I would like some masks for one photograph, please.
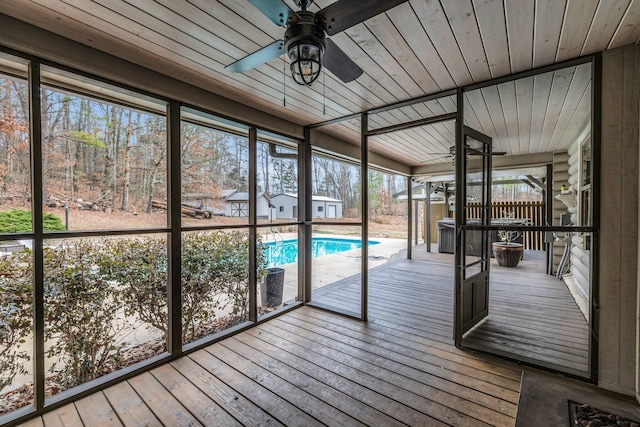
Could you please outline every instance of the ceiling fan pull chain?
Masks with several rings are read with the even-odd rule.
[[[326,115],[326,72],[323,72],[323,115]]]
[[[286,107],[286,60],[284,56],[282,56],[283,60],[283,107]]]

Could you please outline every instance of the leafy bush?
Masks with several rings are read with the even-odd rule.
[[[44,231],[64,231],[65,227],[62,223],[61,219],[55,215],[50,213],[43,213],[43,225]]]
[[[183,343],[193,339],[198,325],[213,320],[217,309],[229,311],[231,316],[237,321],[247,320],[249,297],[249,234],[233,230],[232,232],[198,233],[183,234],[182,240],[182,281],[183,303]],[[266,271],[266,255],[262,245],[258,242],[256,255],[257,259],[258,283],[262,280]]]
[[[58,248],[47,248],[44,252],[45,294],[45,337],[49,342],[53,343],[47,351],[47,357],[57,358],[50,371],[59,375],[61,385],[66,386],[75,386],[96,378],[104,374],[106,365],[120,365],[120,348],[116,344],[116,337],[125,325],[118,321],[118,310],[121,305],[119,291],[104,279],[95,266],[97,261],[102,259],[102,248],[89,242],[80,240]]]
[[[15,233],[28,232],[32,231],[32,219],[30,211],[18,209],[13,209],[10,211],[0,212],[0,233]],[[62,223],[61,219],[55,215],[48,213],[43,213],[43,226],[45,231],[61,231],[65,230],[65,226]]]
[[[120,291],[126,316],[134,316],[138,318],[166,334],[168,326],[167,291],[167,243],[166,238],[146,238],[129,238],[112,240],[104,243],[103,256],[95,262],[104,280],[112,282],[117,285]]]
[[[23,363],[31,359],[26,351],[17,349],[19,344],[24,343],[25,339],[32,331],[32,256],[30,251],[27,250],[0,258],[0,390],[9,385],[18,373],[27,373]]]
[[[182,236],[182,302],[183,330],[182,339],[183,343],[192,341],[197,335],[197,327],[212,318],[217,310],[222,309],[225,303],[222,288],[217,281],[224,276],[223,267],[225,251],[231,248],[227,246],[219,247],[213,243],[224,233],[211,234],[203,233],[189,233]],[[218,274],[218,269],[223,274]]]
[[[60,385],[65,388],[81,384],[105,374],[127,363],[123,358],[123,344],[118,341],[128,318],[139,319],[167,334],[168,327],[167,290],[167,239],[162,237],[120,238],[101,242],[71,241],[57,248],[44,248],[45,338],[49,346],[45,356],[54,362],[49,372],[57,374]],[[182,237],[183,342],[189,342],[216,328],[221,311],[229,313],[228,324],[246,319],[249,299],[249,237],[247,232],[185,233]],[[10,384],[17,374],[25,372],[24,363],[30,357],[17,347],[32,331],[32,252],[25,250],[0,258],[0,389]],[[261,242],[257,246],[258,281],[262,280],[266,272],[266,256]]]
[[[115,344],[115,337],[121,328],[116,318],[120,297],[113,287],[101,279],[94,266],[99,253],[91,243],[80,241],[66,246],[44,249],[45,293],[45,337],[50,344],[46,356],[55,360],[51,372],[59,375],[60,385],[67,387],[84,383],[103,374],[106,364],[118,363],[119,350]],[[0,258],[0,389],[10,384],[17,373],[26,373],[24,362],[30,359],[25,351],[18,351],[17,345],[32,333],[32,253],[28,249]]]
[[[248,234],[236,231],[209,233],[185,233],[182,237],[182,278],[183,342],[189,342],[199,335],[197,329],[201,324],[212,321],[218,311],[228,310],[236,320],[245,319],[248,306]],[[139,239],[122,239],[107,244],[105,256],[98,264],[105,279],[118,283],[123,287],[122,295],[127,315],[138,317],[166,334],[168,329],[168,317],[166,279],[167,269],[166,238],[143,238]],[[258,251],[258,271],[265,271],[266,261],[263,251]]]

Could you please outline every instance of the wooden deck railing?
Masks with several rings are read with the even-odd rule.
[[[544,205],[540,200],[533,202],[500,202],[492,204],[491,218],[496,219],[508,217],[516,219],[527,219],[530,226],[544,226]],[[525,249],[540,250],[544,250],[544,232],[527,231],[523,233],[523,238]],[[467,218],[480,218],[481,207],[480,203],[468,203],[466,211]]]

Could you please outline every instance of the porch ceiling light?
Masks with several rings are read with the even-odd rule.
[[[319,76],[322,68],[323,56],[325,52],[326,44],[325,36],[323,28],[316,24],[313,18],[313,14],[305,11],[298,12],[301,21],[294,25],[290,25],[285,33],[285,46],[290,62],[291,73],[294,80],[301,85],[311,85]]]

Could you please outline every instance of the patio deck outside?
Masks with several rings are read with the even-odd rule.
[[[580,376],[588,376],[588,325],[583,314],[563,281],[545,273],[545,254],[541,251],[527,251],[517,268],[500,267],[492,258],[489,317],[465,335],[463,346],[542,366],[547,368]],[[417,312],[411,316],[414,321],[429,325],[430,331],[441,339],[452,340],[454,273],[453,267],[454,255],[435,252],[426,252],[424,244],[413,248],[411,260],[393,262],[374,269],[369,274],[369,294],[370,320],[376,322],[375,312],[393,312],[398,306],[387,302],[391,295],[405,292],[406,302]],[[324,304],[330,304],[342,310],[351,311],[359,307],[359,276],[356,275],[318,290],[314,295],[314,301]],[[424,315],[417,315],[425,309]]]

